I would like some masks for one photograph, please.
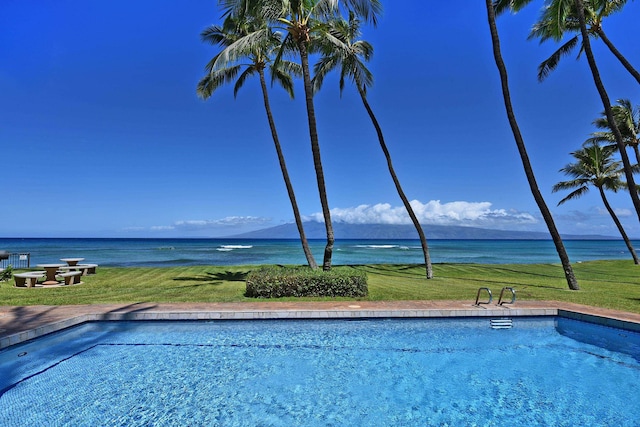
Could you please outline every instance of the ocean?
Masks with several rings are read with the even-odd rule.
[[[16,254],[30,253],[30,265],[59,262],[61,258],[80,257],[85,258],[85,263],[94,263],[103,266],[159,266],[294,264],[307,264],[299,241],[295,239],[137,239],[112,238],[0,238],[0,250]],[[560,263],[553,242],[549,240],[431,240],[429,246],[432,263],[471,263],[492,264],[533,263]],[[336,240],[333,256],[333,265],[384,264],[419,264],[424,262],[419,240]],[[571,262],[614,259],[631,259],[623,240],[564,240]],[[311,240],[310,244],[317,262],[321,265],[325,240]],[[639,241],[634,241],[634,247],[640,247]]]

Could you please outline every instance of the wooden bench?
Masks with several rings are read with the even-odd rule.
[[[82,275],[82,271],[69,271],[62,273],[58,273],[56,276],[62,277],[65,285],[71,285],[80,283],[80,278]]]
[[[13,274],[15,281],[15,287],[34,287],[39,279],[44,277],[46,273],[43,271],[32,271],[34,272],[16,273]]]

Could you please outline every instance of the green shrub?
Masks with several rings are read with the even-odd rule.
[[[12,274],[13,268],[12,270],[12,265],[9,265],[3,270],[0,269],[0,281],[4,281],[9,280],[12,278]]]
[[[307,267],[283,267],[272,266],[261,268],[249,273],[246,279],[246,291],[245,296],[259,298],[302,297],[364,297],[368,295],[368,290],[366,273],[349,269],[348,271],[335,268],[330,271],[314,270]]]

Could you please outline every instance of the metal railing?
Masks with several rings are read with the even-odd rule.
[[[499,300],[498,305],[508,304],[512,304],[515,302],[516,298],[516,291],[511,287],[503,287],[499,297]],[[506,289],[507,290],[511,293],[512,299],[511,297],[511,301],[507,302],[508,301],[503,301],[503,295]]]
[[[0,258],[0,268],[5,269],[9,264],[15,269],[25,269],[30,268],[30,253],[9,253],[7,258],[4,257]]]
[[[492,294],[491,290],[487,287],[482,287],[478,289],[478,290],[475,303],[474,305],[480,307],[481,304],[490,304],[492,301]],[[488,296],[488,301],[484,302],[480,302],[479,300],[481,295],[481,291],[483,291],[483,290],[487,292]]]

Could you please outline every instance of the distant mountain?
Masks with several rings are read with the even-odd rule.
[[[550,240],[549,234],[544,232],[512,231],[487,229],[471,227],[455,226],[423,225],[427,239],[484,239],[507,240]],[[418,239],[418,235],[413,225],[365,224],[350,224],[337,222],[333,224],[335,239]],[[300,237],[296,226],[293,222],[273,227],[231,236],[235,238],[264,239],[295,239]],[[308,239],[322,239],[326,237],[324,223],[314,222],[304,222],[305,232]],[[616,237],[596,235],[562,235],[566,239],[593,240],[605,240],[614,239]]]

